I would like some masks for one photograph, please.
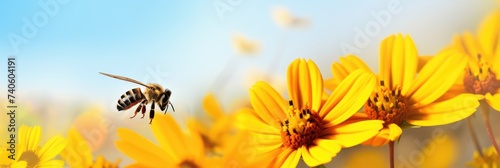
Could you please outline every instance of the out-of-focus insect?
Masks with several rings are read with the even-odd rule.
[[[135,117],[140,110],[142,113],[142,118],[144,118],[147,104],[151,102],[150,114],[149,112],[150,121],[150,125],[155,115],[155,104],[159,105],[161,110],[165,114],[168,109],[168,104],[172,105],[172,110],[175,112],[174,106],[172,104],[169,100],[172,92],[168,89],[164,90],[162,86],[158,84],[154,83],[144,84],[136,80],[130,78],[99,72],[100,74],[114,78],[134,83],[145,86],[145,90],[143,93],[140,88],[134,88],[128,91],[122,95],[118,101],[117,108],[118,111],[126,110],[138,104],[139,104],[135,111],[134,116],[130,117],[131,119]]]

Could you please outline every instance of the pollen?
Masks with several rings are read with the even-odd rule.
[[[481,55],[478,55],[478,60],[477,65],[469,66],[466,71],[463,81],[464,85],[466,91],[470,93],[479,94],[496,93],[496,90],[500,88],[500,81],[496,79],[496,74],[491,71],[491,66],[486,60],[482,59]],[[474,61],[470,63],[475,63]]]
[[[289,101],[289,108],[287,112],[287,118],[281,121],[280,122],[282,128],[281,133],[282,139],[284,146],[288,147],[292,149],[296,149],[302,146],[308,146],[312,145],[313,141],[318,138],[323,130],[322,122],[321,117],[316,113],[318,112],[312,111],[307,105],[304,109],[299,109],[294,106],[292,101]]]
[[[406,98],[401,94],[401,87],[397,86],[392,89],[384,85],[384,81],[380,81],[380,85],[377,91],[372,94],[367,102],[365,103],[364,110],[368,117],[372,119],[376,119],[385,121],[385,124],[393,123],[398,125],[402,123],[406,117],[408,109],[408,102]]]

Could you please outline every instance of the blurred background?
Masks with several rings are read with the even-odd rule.
[[[65,135],[69,126],[73,125],[80,128],[81,133],[94,140],[92,145],[95,155],[103,155],[111,160],[122,158],[122,166],[133,162],[115,149],[116,129],[124,126],[152,138],[147,119],[127,119],[133,114],[133,110],[118,112],[115,103],[122,94],[138,85],[110,78],[99,74],[103,72],[129,77],[145,83],[157,83],[173,91],[171,99],[177,112],[168,111],[184,127],[187,118],[202,115],[201,101],[208,92],[214,93],[226,111],[230,111],[248,102],[248,88],[258,80],[266,80],[286,95],[286,68],[291,61],[299,57],[315,60],[325,78],[331,78],[331,63],[347,53],[353,53],[360,57],[374,70],[378,70],[378,47],[381,40],[392,33],[411,34],[421,55],[433,55],[451,42],[453,36],[468,31],[475,32],[482,19],[500,5],[496,0],[447,0],[439,1],[423,0],[343,1],[310,3],[298,1],[277,1],[213,0],[200,2],[188,1],[115,1],[39,0],[35,1],[0,1],[0,51],[2,68],[7,64],[6,57],[16,56],[18,119],[17,124],[40,125],[43,131],[42,142],[55,135]],[[437,159],[444,163],[442,167],[465,167],[465,163],[471,161],[474,149],[464,121],[452,125],[407,130],[396,147],[396,161],[399,167],[424,167]],[[358,167],[354,164],[380,163],[382,167],[388,167],[388,147],[374,148],[361,146],[343,150],[327,167]],[[481,116],[477,115],[473,120],[482,148],[490,146]],[[7,138],[3,126],[7,121],[2,114],[2,141]],[[496,135],[500,135],[499,124],[492,122]],[[491,120],[500,119],[500,114],[492,111]],[[6,107],[7,100],[2,97],[1,108]],[[7,76],[6,70],[1,70],[0,76]],[[6,96],[7,90],[2,88],[1,94]]]

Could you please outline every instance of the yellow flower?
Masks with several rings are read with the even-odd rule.
[[[225,113],[219,103],[214,94],[210,93],[205,96],[203,103],[204,110],[209,117],[210,121],[209,125],[202,123],[201,120],[192,119],[188,121],[188,127],[191,133],[195,135],[199,135],[203,141],[206,153],[206,157],[210,158],[211,166],[214,167],[233,167],[248,166],[248,157],[252,154],[247,152],[241,152],[241,147],[249,146],[247,143],[248,135],[247,131],[237,129],[235,122],[234,124],[235,114],[233,113]]]
[[[249,39],[239,34],[235,34],[237,35],[233,35],[232,42],[233,40],[233,44],[237,52],[243,54],[256,54],[259,50],[259,44],[255,41]]]
[[[454,137],[448,134],[444,133],[438,136],[434,136],[430,139],[431,141],[425,145],[426,146],[421,149],[420,153],[422,157],[422,163],[419,167],[423,168],[436,167],[440,168],[451,167],[453,166],[453,162],[456,161],[458,151],[459,147]],[[441,128],[436,128],[439,129]]]
[[[19,137],[16,150],[16,158],[10,167],[42,168],[63,167],[65,163],[61,160],[51,160],[56,156],[65,148],[67,144],[67,140],[60,136],[56,136],[48,140],[44,146],[40,148],[39,143],[41,135],[41,130],[40,126],[30,127],[22,125],[19,130],[18,137]]]
[[[473,36],[469,31],[462,36],[455,37],[452,47],[459,50],[467,55],[469,61],[465,71],[462,75],[460,79],[456,84],[458,85],[455,90],[450,90],[451,95],[465,92],[483,95],[488,105],[497,111],[500,111],[500,30],[500,11],[499,9],[485,19],[479,28],[478,37]]]
[[[96,151],[102,148],[109,138],[108,139],[109,132],[106,119],[104,117],[102,108],[97,106],[93,106],[85,110],[76,117],[72,123],[72,127],[78,132],[91,132],[94,136],[86,136],[91,152]],[[94,137],[90,139],[89,137]]]
[[[383,152],[377,151],[373,149],[358,149],[351,153],[348,157],[344,166],[342,167],[353,168],[364,168],[368,166],[368,164],[370,168],[385,168],[389,167],[389,165],[386,161],[387,159],[384,154]]]
[[[119,159],[116,163],[112,163],[104,159],[104,157],[100,156],[93,162],[93,157],[92,152],[90,146],[87,142],[82,136],[75,128],[71,128],[68,132],[68,146],[61,152],[61,156],[71,168],[77,168],[117,168],[120,161]]]
[[[494,147],[492,145],[491,147],[483,150],[483,156],[481,156],[476,150],[474,153],[473,157],[473,161],[468,163],[467,165],[470,167],[479,168],[500,168],[500,159]]]
[[[231,140],[235,135],[237,130],[235,125],[233,121],[235,116],[232,114],[226,114],[222,109],[214,94],[210,93],[205,96],[203,102],[203,106],[204,110],[209,117],[211,123],[209,126],[201,122],[200,120],[192,119],[188,121],[188,127],[192,133],[197,134],[201,137],[204,143],[204,146],[208,153],[208,154],[213,155],[219,156],[223,155],[223,151]]]
[[[307,27],[309,24],[309,20],[307,20],[307,19],[294,16],[293,16],[289,10],[283,7],[278,7],[273,9],[272,14],[274,21],[280,26],[288,28],[300,28]]]
[[[384,39],[380,47],[380,58],[379,62],[380,66],[379,82],[373,93],[364,106],[364,111],[370,118],[384,120],[385,122],[384,127],[378,135],[364,143],[365,145],[380,146],[387,144],[388,142],[397,140],[402,133],[401,127],[408,126],[429,126],[442,125],[458,121],[467,117],[474,113],[479,104],[476,97],[472,94],[463,94],[447,99],[438,99],[449,89],[459,76],[466,64],[466,59],[460,56],[459,52],[452,50],[446,50],[437,54],[425,64],[417,76],[418,62],[418,54],[416,48],[412,39],[409,35],[404,37],[400,34],[396,35],[392,35]],[[334,79],[330,79],[330,87],[335,87],[335,82],[331,82],[335,80],[340,80],[348,73],[359,68],[365,69],[369,69],[367,65],[357,57],[351,55],[340,59],[341,63],[333,63],[332,68]]]
[[[173,118],[169,115],[160,115],[155,119],[155,123],[151,124],[151,128],[156,140],[159,144],[155,144],[142,136],[128,129],[122,128],[117,130],[120,139],[115,142],[118,149],[123,153],[135,160],[137,162],[127,167],[205,167],[206,165],[210,165],[205,157],[205,149],[201,137],[196,134],[184,134]]]
[[[257,82],[250,90],[250,99],[254,110],[244,109],[239,116],[239,122],[252,132],[252,136],[255,140],[254,144],[256,155],[254,161],[262,165],[269,165],[269,167],[296,167],[301,157],[308,166],[316,166],[327,163],[343,148],[355,146],[372,137],[382,128],[382,120],[366,120],[361,117],[352,117],[363,104],[371,93],[375,84],[374,76],[361,70],[356,71],[349,75],[333,92],[326,101],[322,101],[323,91],[323,79],[315,62],[297,59],[289,65],[287,74],[288,90],[290,101],[285,100],[280,94],[265,82]]]

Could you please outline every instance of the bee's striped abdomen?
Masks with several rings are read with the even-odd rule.
[[[118,111],[126,110],[140,102],[144,99],[144,96],[141,91],[140,88],[135,88],[128,91],[124,94],[121,97],[118,101],[117,107]]]

